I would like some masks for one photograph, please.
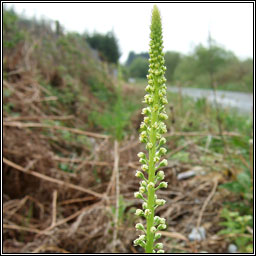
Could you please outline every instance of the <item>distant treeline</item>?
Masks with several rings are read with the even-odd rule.
[[[200,45],[196,46],[191,54],[185,55],[178,52],[168,51],[165,54],[165,64],[167,68],[166,77],[168,82],[175,85],[175,84],[179,83],[185,86],[208,88],[213,84],[217,86],[218,89],[224,89],[244,91],[252,92],[253,86],[253,60],[249,58],[245,60],[241,60],[232,52],[227,50],[220,46],[215,42],[211,40],[211,45],[207,47]],[[145,52],[137,54],[131,51],[125,64],[127,72],[126,73],[127,78],[131,77],[136,78],[145,78],[148,70],[148,61],[149,55]]]
[[[93,49],[97,50],[101,59],[110,63],[115,63],[116,65],[121,54],[120,53],[118,42],[113,32],[109,32],[105,34],[96,33],[92,34],[86,33],[85,36],[86,39],[89,44]]]
[[[214,84],[219,89],[226,89],[231,90],[252,92],[253,88],[253,60],[250,58],[243,60],[239,59],[233,52],[229,51],[218,45],[215,41],[211,40],[207,47],[200,44],[195,47],[191,54],[185,55],[178,52],[168,51],[165,54],[165,64],[167,68],[166,76],[168,83],[175,85],[180,84],[184,86],[207,88]],[[87,46],[95,50],[99,59],[103,61],[115,66],[118,64],[121,54],[118,40],[113,32],[102,34],[96,32],[92,34],[86,33],[81,34],[77,33],[70,33],[66,32],[64,27],[57,21],[42,20],[38,21],[34,19],[33,20],[17,15],[14,10],[4,8],[5,19],[3,21],[3,26],[4,30],[3,35],[4,39],[2,44],[5,48],[5,54],[8,55],[8,48],[12,48],[25,40],[29,31],[39,36],[38,38],[51,34],[51,37],[58,41],[58,45],[63,44],[70,46],[65,40],[72,35]],[[149,55],[147,52],[137,53],[131,51],[123,68],[124,78],[146,78],[148,70],[148,63]],[[74,46],[73,53],[78,52]],[[51,43],[46,40],[45,44]],[[18,21],[19,26],[15,25]]]

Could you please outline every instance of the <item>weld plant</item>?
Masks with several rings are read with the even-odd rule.
[[[164,65],[163,42],[162,37],[162,27],[160,13],[157,7],[154,5],[152,13],[151,26],[149,59],[148,84],[145,89],[147,93],[144,97],[144,101],[142,101],[148,105],[142,111],[144,119],[140,127],[140,142],[145,143],[147,151],[146,153],[142,152],[138,153],[139,160],[142,165],[141,170],[137,170],[135,176],[141,179],[139,191],[135,193],[135,198],[141,199],[143,200],[142,209],[137,209],[135,214],[138,216],[145,217],[146,221],[146,227],[141,223],[136,223],[136,229],[141,231],[143,234],[133,242],[136,247],[138,245],[144,248],[146,253],[164,253],[162,243],[155,243],[161,236],[160,230],[166,229],[165,219],[155,215],[156,208],[165,204],[165,200],[157,198],[156,191],[161,188],[167,188],[167,182],[163,181],[164,177],[164,173],[161,169],[161,167],[167,166],[167,160],[161,158],[166,154],[167,150],[162,146],[166,143],[166,139],[162,135],[167,132],[166,126],[164,122],[168,117],[165,110],[165,104],[167,104],[166,91],[166,80],[164,76],[166,68]]]

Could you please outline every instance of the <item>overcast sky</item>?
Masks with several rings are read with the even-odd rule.
[[[212,37],[219,44],[227,49],[232,51],[239,57],[243,59],[253,56],[253,3],[157,3],[161,13],[163,26],[164,50],[177,51],[186,54],[190,53],[197,44],[201,43],[206,45],[209,29]],[[149,46],[149,28],[153,3],[14,3],[6,6],[13,6],[18,13],[22,13],[29,17],[44,18],[54,20],[59,20],[67,31],[76,31],[82,33],[86,31],[91,33],[95,31],[102,33],[113,31],[118,39],[122,54],[120,61],[124,62],[127,58],[129,51],[134,51],[137,53],[148,51]]]

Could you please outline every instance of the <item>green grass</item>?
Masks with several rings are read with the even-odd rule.
[[[249,87],[244,84],[237,83],[233,82],[235,83],[218,84],[216,87],[217,90],[232,91],[242,92],[249,93],[253,93],[252,88],[247,88]],[[207,89],[212,90],[211,86],[210,86],[209,82],[206,81],[198,84],[190,83],[186,84],[182,84],[182,87],[195,88],[203,89]],[[146,78],[135,78],[135,83],[132,85],[135,86],[140,86],[138,87],[146,86],[147,82]],[[177,82],[172,82],[171,84],[167,82],[167,86],[177,86],[175,85],[179,83]]]

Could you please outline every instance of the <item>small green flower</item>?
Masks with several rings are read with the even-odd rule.
[[[144,224],[138,223],[137,223],[135,227],[137,230],[145,231],[145,229],[143,225]]]
[[[161,161],[159,165],[159,167],[163,167],[167,166],[168,163],[166,159],[165,159]]]
[[[135,215],[139,216],[143,216],[144,214],[143,210],[139,209],[136,209]]]
[[[167,188],[168,187],[168,183],[166,182],[161,182],[158,187],[158,189],[163,188]]]
[[[163,249],[163,244],[161,243],[157,243],[155,247],[157,249]]]
[[[167,153],[167,152],[166,148],[161,147],[159,150],[159,153],[161,156]]]
[[[156,201],[156,205],[161,206],[165,204],[167,202],[163,199],[157,199]]]
[[[155,236],[155,240],[162,238],[161,237],[161,233],[156,233]]]
[[[145,154],[146,153],[140,152],[138,154],[139,159],[140,158],[145,158],[146,157]]]
[[[146,209],[145,212],[145,216],[147,216],[151,215],[151,211],[148,209]]]
[[[165,176],[163,171],[159,171],[157,174],[157,178],[156,176],[157,180],[163,180]]]
[[[146,207],[148,207],[146,202],[143,202],[142,207],[144,210],[148,208]]]
[[[144,164],[145,165],[142,165],[141,169],[144,171],[148,171],[149,168],[148,165]]]
[[[157,230],[161,230],[166,229],[166,224],[160,224],[157,229]]]
[[[147,186],[147,188],[148,190],[154,188],[155,184],[152,182],[150,182]]]
[[[156,228],[154,227],[155,226],[151,227],[150,231],[152,232],[150,233],[155,233],[156,232]]]
[[[140,193],[142,194],[146,192],[146,191],[145,187],[140,187],[139,190]]]
[[[140,171],[136,171],[136,172],[135,176],[139,178],[143,178],[144,176],[142,172]]]

